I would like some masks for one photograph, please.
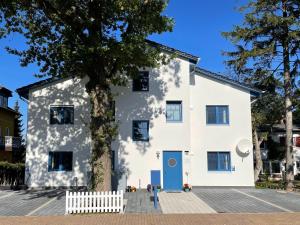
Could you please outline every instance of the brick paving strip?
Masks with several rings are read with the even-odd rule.
[[[196,196],[191,192],[187,192],[171,193],[162,192],[160,193],[159,194],[159,200],[162,211],[165,214],[176,214],[178,213],[182,214],[191,213],[216,213],[216,211],[209,206],[202,200]]]
[[[272,214],[274,213],[260,214],[231,214],[170,214],[166,215],[160,214],[132,214],[114,215],[110,214],[102,215],[87,215],[65,216],[50,216],[28,217],[0,217],[0,224],[7,225],[63,225],[67,224],[78,225],[86,224],[91,225],[118,225],[116,224],[125,225],[300,225],[300,213],[280,213]]]

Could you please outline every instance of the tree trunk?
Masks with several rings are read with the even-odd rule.
[[[293,182],[294,178],[293,167],[294,167],[293,156],[292,131],[293,124],[292,117],[292,83],[290,73],[290,60],[289,43],[288,39],[289,35],[288,25],[286,23],[284,28],[285,32],[282,38],[283,54],[284,77],[284,82],[285,104],[285,116],[286,124],[285,122],[286,130],[286,190],[290,192],[293,188]],[[287,16],[286,5],[286,0],[283,0],[283,17],[286,18]]]
[[[254,179],[255,183],[259,178],[259,175],[262,169],[262,164],[263,166],[261,155],[260,145],[262,141],[259,140],[257,130],[256,128],[253,128],[253,134],[255,150],[255,159],[256,163],[254,173]]]
[[[112,97],[110,89],[108,85],[93,84],[92,87],[87,88],[90,97],[91,105],[91,122],[90,126],[92,141],[92,155],[91,159],[92,173],[92,189],[99,191],[107,191],[111,190],[111,143],[114,135],[112,122],[111,115],[111,99]]]

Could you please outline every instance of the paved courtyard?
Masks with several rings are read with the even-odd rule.
[[[199,197],[217,212],[220,213],[261,213],[284,212],[300,212],[300,195],[296,193],[287,193],[283,191],[279,191],[267,189],[243,188],[194,188],[193,193]]]
[[[139,190],[134,193],[125,193],[125,198],[124,202],[126,203],[125,214],[162,214],[209,213],[283,213],[300,212],[300,194],[296,193],[287,193],[280,191],[265,189],[243,188],[199,188],[195,187],[191,193],[164,193],[166,192],[159,193],[159,202],[158,209],[154,209],[153,196],[144,190]],[[47,191],[0,191],[0,216],[36,216],[59,215],[64,215],[65,211],[65,190],[49,190]]]
[[[64,215],[65,209],[65,191],[61,190],[27,191],[6,191],[0,190],[0,216],[24,216],[47,215]]]

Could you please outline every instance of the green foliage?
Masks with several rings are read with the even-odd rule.
[[[223,53],[231,59],[226,62],[233,67],[237,73],[242,74],[247,78],[250,78],[253,82],[257,81],[266,80],[275,76],[278,83],[275,88],[282,87],[283,57],[283,41],[286,40],[289,42],[289,53],[291,57],[290,61],[292,81],[295,89],[297,84],[294,79],[299,75],[298,73],[300,60],[298,58],[300,39],[300,21],[299,14],[300,2],[295,0],[251,0],[247,6],[240,8],[244,15],[244,24],[234,27],[233,31],[229,32],[224,32],[223,35],[235,45],[237,51],[227,52]],[[284,18],[284,9],[288,13]]]
[[[172,30],[173,21],[160,13],[165,9],[167,2],[163,0],[130,0],[98,0],[90,1],[68,0],[48,0],[44,1],[38,0],[16,0],[14,1],[0,1],[0,20],[3,24],[0,32],[0,36],[6,37],[13,33],[20,33],[26,38],[28,49],[22,50],[7,48],[9,52],[20,56],[22,66],[26,66],[31,63],[37,63],[40,68],[40,72],[37,76],[88,76],[95,82],[104,81],[118,85],[126,84],[127,78],[125,72],[130,76],[137,73],[139,67],[156,66],[161,58],[157,48],[153,48],[144,41],[148,35]]]
[[[273,141],[273,140],[270,136],[267,141],[268,151],[268,158],[271,160],[283,160],[285,156],[285,147],[280,145],[278,142]]]
[[[24,184],[25,166],[23,163],[10,163],[1,161],[0,164],[0,185],[13,186],[17,186],[21,184]]]
[[[137,75],[140,68],[156,67],[168,60],[165,54],[161,54],[161,49],[145,39],[150,35],[173,30],[173,20],[162,14],[167,5],[168,1],[164,0],[91,0],[87,1],[75,0],[2,0],[0,4],[0,37],[4,38],[16,33],[21,34],[26,40],[27,48],[22,50],[7,47],[8,52],[19,56],[21,65],[26,66],[32,63],[36,63],[40,69],[36,77],[66,77],[73,76],[90,78],[86,85],[86,90],[90,97],[91,105],[91,121],[90,125],[93,149],[92,156],[93,187],[99,187],[99,183],[106,183],[105,188],[98,189],[107,190],[109,181],[105,180],[103,176],[109,179],[105,174],[110,173],[109,156],[110,144],[117,132],[117,126],[112,121],[111,103],[114,97],[110,89],[111,85],[126,85],[129,79]]]

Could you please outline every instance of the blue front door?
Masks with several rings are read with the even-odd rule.
[[[182,179],[183,181],[182,174],[182,152],[180,151],[164,151],[163,154],[163,180],[164,190],[169,191],[177,191],[182,190]]]

